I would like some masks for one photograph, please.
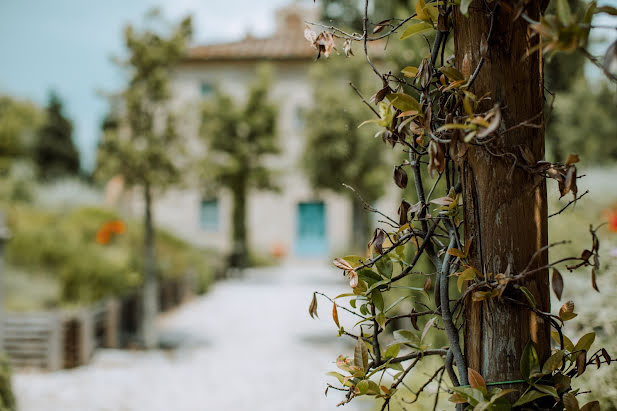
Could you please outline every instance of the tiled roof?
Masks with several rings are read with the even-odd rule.
[[[263,60],[270,59],[274,60],[291,59],[311,59],[316,57],[317,52],[303,36],[301,29],[298,34],[290,33],[287,35],[277,34],[268,38],[256,38],[249,36],[242,40],[233,42],[217,44],[206,45],[194,47],[189,50],[186,60],[191,61],[244,60]]]
[[[265,38],[258,38],[248,35],[242,40],[232,42],[197,46],[189,49],[184,61],[189,62],[234,61],[245,60],[307,60],[316,58],[318,52],[304,36],[304,30],[306,26],[306,21],[318,21],[317,8],[307,9],[294,5],[276,11],[276,30],[272,36]],[[371,42],[371,54],[378,58],[383,56],[383,42]],[[357,55],[361,54],[361,46],[358,42],[354,42],[353,49]],[[342,40],[337,40],[338,53],[343,53],[343,47]],[[312,28],[319,33],[319,27]]]

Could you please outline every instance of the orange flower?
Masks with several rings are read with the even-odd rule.
[[[113,220],[105,224],[106,225],[111,233],[120,234],[125,233],[126,229],[125,223],[119,220]]]
[[[102,227],[97,231],[96,236],[96,242],[102,245],[104,245],[108,244],[111,238],[111,236],[110,232]]]
[[[96,234],[96,242],[102,245],[108,244],[111,240],[113,235],[121,234],[126,231],[126,226],[122,221],[118,220],[112,220],[101,225],[99,229]]]
[[[617,232],[617,212],[613,212],[609,214],[608,219],[608,227],[609,231],[613,232]]]

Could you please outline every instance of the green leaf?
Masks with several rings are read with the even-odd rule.
[[[420,338],[415,334],[408,330],[402,329],[394,331],[393,335],[397,343],[407,343],[417,347],[420,345]]]
[[[460,7],[460,11],[463,15],[467,16],[469,7],[472,1],[473,0],[461,0]]]
[[[468,401],[470,405],[475,406],[484,401],[484,395],[480,390],[469,387],[452,387],[452,390],[462,395]]]
[[[407,295],[399,298],[384,310],[384,313],[386,313],[389,311],[397,305],[403,300],[407,298],[411,297],[411,295]]]
[[[436,133],[448,130],[456,129],[460,129],[467,130],[473,129],[477,126],[470,124],[450,123],[444,125],[440,127],[435,131]]]
[[[572,17],[573,17],[567,0],[556,0],[556,13],[561,23],[565,26],[569,26],[573,21]]]
[[[349,256],[342,257],[342,259],[348,262],[351,267],[355,268],[363,264],[364,258],[354,255],[347,255]]]
[[[361,280],[365,281],[368,285],[372,285],[377,282],[383,280],[383,278],[378,274],[371,270],[367,268],[364,268],[357,271],[358,276]]]
[[[380,281],[379,281],[371,285],[366,291],[367,294],[375,289],[382,287],[384,285],[389,283],[390,281],[389,279],[385,279]]]
[[[367,124],[373,123],[380,124],[378,123],[382,120],[378,119],[369,119],[371,120],[366,120],[361,123],[358,127],[359,128]]]
[[[368,392],[369,386],[368,380],[361,380],[356,386],[358,389],[361,395],[363,395],[367,393]]]
[[[332,376],[333,376],[337,378],[341,384],[342,384],[344,380],[344,376],[341,374],[337,372],[331,371],[333,372],[329,372],[325,375]]]
[[[433,25],[425,22],[421,22],[423,23],[413,24],[407,27],[401,36],[400,40],[403,40],[416,35],[424,33],[429,31],[434,30]]]
[[[540,367],[538,357],[533,343],[530,339],[523,351],[521,358],[520,368],[521,372],[521,376],[527,381],[529,381],[530,377],[540,372]]]
[[[464,76],[460,71],[453,67],[444,66],[439,69],[444,75],[446,75],[449,80],[453,82],[456,81],[461,81],[465,80]]]
[[[386,358],[393,358],[397,356],[400,350],[400,344],[395,344],[390,345],[386,350],[385,349],[384,356]]]
[[[422,109],[420,105],[417,100],[413,97],[409,95],[402,93],[391,93],[386,96],[395,108],[403,112],[413,110],[421,113]]]
[[[369,387],[367,393],[367,394],[372,395],[376,395],[380,394],[380,389],[378,385],[374,381],[368,380]]]
[[[535,400],[546,396],[550,394],[532,390],[526,393],[519,398],[513,406],[514,407],[520,406],[526,404]]]
[[[526,287],[522,286],[521,285],[520,289],[523,293],[527,299],[532,308],[536,309],[536,303],[535,299],[533,295]]]
[[[539,384],[533,384],[534,388],[535,388],[539,391],[550,395],[554,397],[555,398],[559,399],[559,396],[555,388],[555,387],[549,385]]]
[[[361,338],[358,338],[355,346],[354,353],[354,365],[365,371],[367,370],[368,366],[368,350],[365,344]]]
[[[377,269],[380,274],[388,279],[391,278],[393,270],[393,265],[392,261],[389,256],[386,255],[377,261],[376,266]]]
[[[371,294],[371,298],[372,302],[375,307],[379,312],[383,312],[384,306],[384,302],[382,294],[379,290],[373,290]]]
[[[407,77],[414,77],[417,75],[418,71],[418,67],[412,66],[408,66],[401,70],[402,73]]]
[[[356,295],[360,295],[364,294],[367,290],[367,284],[365,281],[361,280],[358,282],[358,286],[354,289],[353,288],[353,293]]]
[[[375,318],[380,327],[383,328],[385,327],[386,319],[386,318],[383,312],[377,315],[376,318]]]
[[[545,362],[542,368],[542,374],[550,374],[554,371],[561,365],[563,358],[564,354],[564,350],[559,350],[549,357]]]
[[[570,352],[574,351],[574,345],[570,339],[567,336],[563,335],[564,341],[564,348],[568,351]],[[554,341],[558,344],[560,344],[560,339],[558,331],[554,330],[551,330],[551,335]]]
[[[583,350],[588,351],[595,340],[595,334],[596,333],[592,332],[584,335],[580,338],[574,347],[573,351]]]

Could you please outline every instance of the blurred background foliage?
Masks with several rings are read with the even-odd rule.
[[[310,79],[313,90],[313,106],[305,112],[306,136],[301,166],[315,190],[328,190],[349,196],[352,200],[353,212],[353,237],[357,243],[352,245],[360,251],[364,247],[371,230],[371,213],[366,210],[353,192],[342,184],[350,185],[371,205],[385,194],[391,166],[386,160],[388,151],[380,137],[374,138],[375,130],[370,127],[357,128],[367,117],[375,115],[359,99],[352,89],[350,83],[360,89],[369,90],[378,86],[372,73],[366,71],[364,62],[356,58],[343,61],[339,59],[332,59],[311,67]]]
[[[97,233],[107,222],[120,220],[120,216],[111,210],[89,205],[78,206],[71,209],[42,207],[26,202],[13,202],[5,207],[7,211],[7,222],[13,237],[6,247],[6,308],[13,310],[47,309],[60,306],[91,303],[108,296],[120,296],[132,291],[142,283],[143,254],[141,250],[143,226],[134,220],[126,222],[126,232],[113,236],[107,244],[96,243]],[[214,279],[217,259],[213,253],[192,246],[163,230],[157,230],[157,275],[161,278],[173,278],[189,273],[197,277],[200,291],[205,291]]]

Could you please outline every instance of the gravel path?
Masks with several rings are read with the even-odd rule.
[[[90,365],[71,370],[49,373],[17,373],[14,377],[14,387],[21,411],[120,411],[249,410],[253,411],[300,410],[333,410],[342,395],[331,389],[328,398],[324,397],[325,382],[332,379],[324,374],[335,369],[333,362],[338,354],[354,350],[342,339],[338,339],[330,315],[331,306],[322,303],[319,307],[320,320],[311,320],[307,313],[312,291],[318,289],[336,296],[344,287],[337,271],[321,266],[302,266],[302,268],[288,266],[251,271],[245,278],[228,280],[219,283],[208,293],[159,318],[162,337],[166,340],[182,340],[182,346],[176,350],[144,352],[113,350],[99,350]],[[355,402],[344,407],[346,411],[370,408],[370,403]]]

